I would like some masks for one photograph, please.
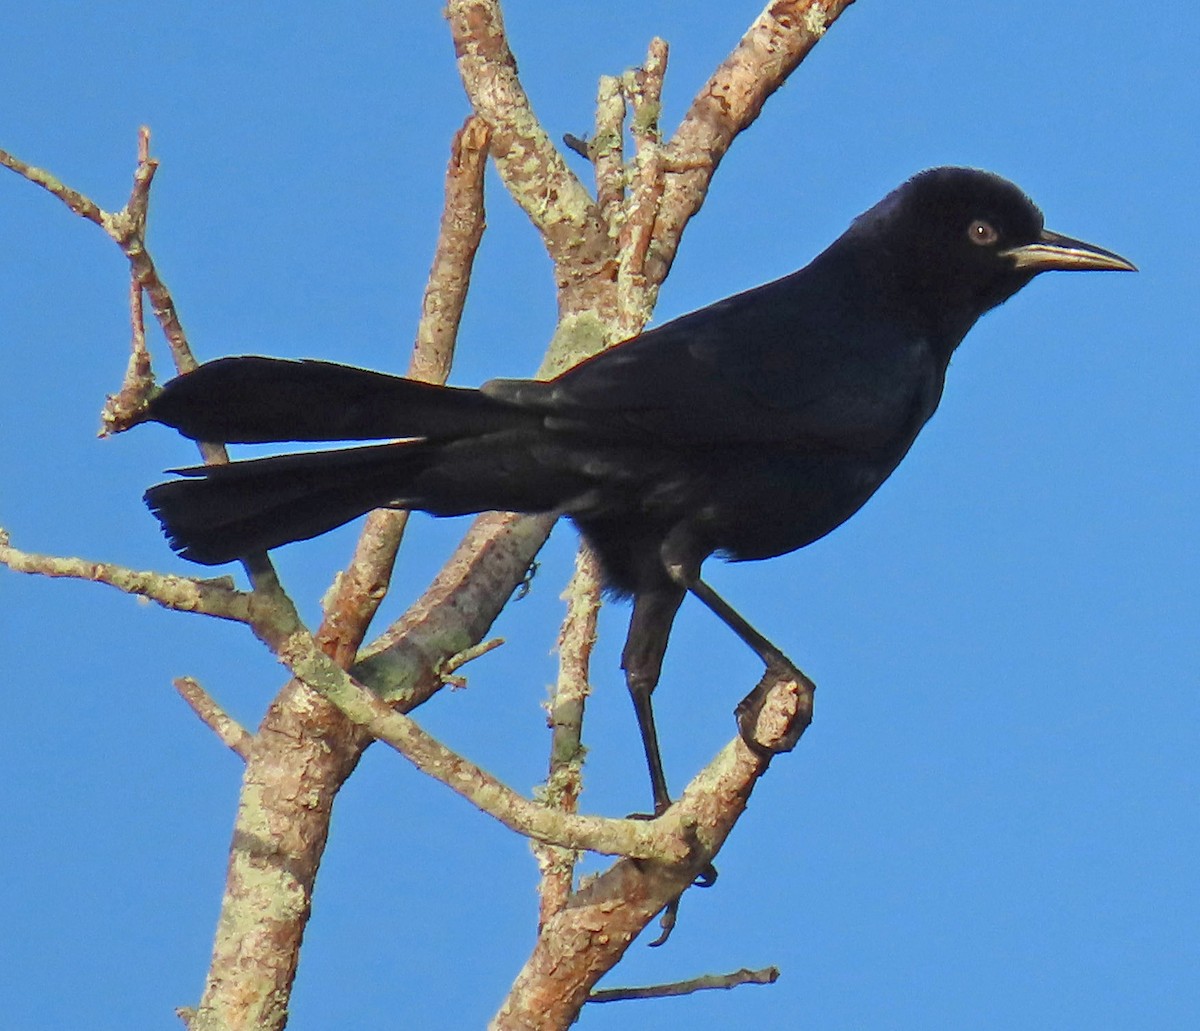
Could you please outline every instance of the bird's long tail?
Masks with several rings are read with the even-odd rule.
[[[513,405],[488,397],[478,390],[445,387],[330,362],[239,356],[214,360],[168,382],[148,404],[143,420],[169,425],[191,439],[216,443],[253,443],[298,441],[338,441],[414,437],[438,439],[511,428],[522,417]]]
[[[144,497],[175,551],[201,564],[219,564],[325,532],[377,507],[390,506],[450,515],[494,509],[542,511],[555,509],[572,489],[570,474],[536,462],[542,423],[538,416],[471,390],[444,388],[326,363],[246,358],[219,360],[171,382],[150,404],[145,420],[163,422],[194,438],[222,442],[407,437],[398,442],[311,452],[176,470],[183,478],[151,486]]]

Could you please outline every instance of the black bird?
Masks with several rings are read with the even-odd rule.
[[[1046,270],[1135,270],[1131,263],[1112,252],[1044,230],[1042,214],[1014,184],[989,173],[959,167],[923,171],[855,220],[840,238],[802,270],[639,334],[547,382],[495,379],[477,390],[439,387],[332,363],[249,357],[220,358],[172,381],[150,402],[146,418],[210,443],[405,438],[401,441],[175,470],[185,478],[152,486],[145,498],[178,554],[202,564],[219,564],[325,532],[379,506],[421,510],[442,516],[497,510],[569,515],[600,559],[609,592],[634,599],[622,660],[647,755],[657,813],[669,805],[650,704],[675,614],[687,591],[695,594],[770,666],[791,664],[700,578],[701,563],[714,553],[735,561],[776,557],[820,539],[855,513],[895,469],[939,403],[950,356],[976,320]]]

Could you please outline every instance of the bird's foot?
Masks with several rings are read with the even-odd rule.
[[[649,943],[649,947],[659,947],[667,942],[677,923],[682,893],[666,905],[659,922],[660,934]],[[692,883],[693,887],[706,888],[712,887],[718,879],[718,871],[711,862],[706,862],[696,875]],[[671,800],[656,802],[656,812],[652,814],[646,813],[632,813],[627,815],[626,819],[645,820],[652,820],[663,814],[671,806]]]
[[[709,862],[704,865],[697,874],[693,882],[693,886],[703,888],[709,888],[717,882],[718,872],[713,864]],[[671,804],[668,799],[666,805],[656,806],[657,811],[653,814],[645,813],[633,813],[627,814],[626,819],[647,821],[655,819],[663,814]]]
[[[775,755],[792,750],[811,719],[811,697],[814,686],[809,678],[781,653],[769,656],[763,677],[745,698],[736,707],[735,712],[739,733],[744,743],[754,754],[767,761]],[[797,705],[790,714],[785,714],[785,725],[779,727],[776,722],[781,714],[770,712],[771,719],[765,719],[767,701],[773,689],[783,682],[800,686],[799,694],[807,697],[807,705]]]

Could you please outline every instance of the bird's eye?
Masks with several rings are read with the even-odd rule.
[[[977,219],[972,222],[968,228],[968,236],[972,243],[983,246],[991,245],[997,241],[999,234],[993,226],[986,221]]]

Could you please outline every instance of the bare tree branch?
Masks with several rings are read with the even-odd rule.
[[[225,744],[245,761],[249,759],[254,737],[222,708],[193,677],[180,677],[172,681],[174,687],[196,714],[217,736]]]
[[[483,185],[490,131],[483,119],[471,115],[453,138],[445,180],[445,196],[438,240],[422,304],[422,309],[407,375],[426,382],[445,383],[449,375],[474,260],[484,230],[485,218]],[[408,512],[380,509],[369,515],[349,566],[338,577],[325,601],[323,621],[317,635],[322,647],[344,667],[348,667],[362,643],[368,627],[388,589],[396,555],[407,522]]]
[[[797,680],[770,670],[752,693],[761,699],[759,726],[764,730],[752,750],[740,737],[729,743],[691,783],[664,817],[675,815],[695,845],[687,861],[671,865],[622,859],[581,889],[543,926],[532,953],[491,1026],[496,1031],[546,1031],[569,1028],[598,979],[618,962],[628,947],[654,916],[688,887],[717,852],[743,812],[756,780],[766,770],[771,752],[790,747],[811,721],[813,684],[801,674]]]
[[[626,173],[624,165],[624,126],[626,107],[621,78],[606,75],[600,77],[597,96],[597,105],[594,133],[590,142],[584,148],[584,152],[594,164],[597,201],[602,219],[612,232],[618,228],[622,219],[626,185]]]
[[[201,580],[168,574],[134,570],[117,564],[67,557],[58,557],[26,552],[12,547],[8,533],[0,528],[0,564],[18,572],[56,578],[68,578],[106,584],[126,593],[152,600],[166,608],[184,612],[192,612],[247,624],[253,621],[254,595],[236,589],[229,577]]]
[[[595,985],[654,914],[679,896],[725,840],[772,753],[793,746],[811,714],[811,682],[768,675],[738,711],[741,731],[762,747],[733,742],[696,778],[669,814],[648,823],[602,820],[536,806],[439,744],[402,714],[442,687],[445,660],[476,646],[530,564],[554,520],[492,514],[477,520],[447,566],[418,602],[355,660],[370,621],[387,587],[404,517],[386,513],[371,517],[352,564],[332,589],[318,638],[305,631],[264,556],[246,563],[255,591],[237,592],[231,582],[194,580],[19,552],[0,535],[0,561],[22,571],[95,580],[171,607],[247,622],[296,677],[273,700],[249,752],[227,884],[204,1000],[191,1019],[191,1029],[282,1028],[334,797],[372,737],[379,737],[519,831],[570,849],[591,848],[647,858],[624,859],[573,895],[569,867],[545,907],[537,944],[494,1025],[498,1027],[567,1027]],[[654,40],[643,68],[601,91],[596,140],[589,152],[596,167],[598,200],[593,201],[541,127],[519,82],[496,0],[450,0],[447,14],[465,87],[477,117],[463,127],[448,174],[446,208],[412,371],[436,379],[421,363],[444,364],[441,345],[452,342],[483,217],[481,181],[485,145],[509,190],[537,227],[554,262],[561,323],[539,374],[549,376],[644,326],[688,220],[702,204],[712,173],[731,142],[850,0],[779,0],[770,4],[697,98],[669,145],[661,144],[657,126],[667,45]],[[155,164],[143,131],[131,195],[124,209],[112,215],[49,175],[0,151],[0,161],[45,189],[116,239],[130,264],[133,352],[125,388],[107,411],[114,430],[130,422],[149,381],[140,310],[144,289],[182,371],[196,364],[169,293],[145,247],[145,221]],[[626,97],[633,111],[634,167],[627,177],[622,142]],[[561,786],[564,810],[573,808],[579,785],[568,776]],[[462,219],[453,214],[452,180],[462,187]],[[222,449],[205,449],[206,461],[223,461]]]
[[[590,1003],[600,1003],[680,996],[700,991],[717,989],[726,990],[746,984],[772,984],[779,979],[780,972],[777,967],[772,966],[755,970],[744,968],[724,975],[707,975],[683,981],[643,987],[602,989],[592,992],[586,1000]]]
[[[552,733],[549,777],[541,792],[541,800],[548,807],[571,813],[577,812],[582,786],[582,768],[585,752],[581,739],[584,710],[590,690],[589,677],[590,656],[595,642],[600,603],[601,581],[598,563],[588,547],[582,543],[577,553],[575,571],[563,595],[567,603],[567,612],[559,636],[559,675],[547,708]],[[539,886],[539,929],[566,904],[572,889],[576,852],[554,845],[534,844],[534,853],[543,877]]]
[[[451,656],[436,666],[434,672],[442,683],[459,690],[466,687],[466,678],[455,675],[456,671],[465,665],[503,645],[506,641],[502,638],[493,638],[467,648]]]
[[[445,197],[436,249],[421,307],[421,316],[407,374],[411,378],[433,383],[444,383],[449,374],[476,253],[485,230],[484,181],[491,129],[483,118],[472,114],[454,137],[445,183]]]
[[[143,289],[135,273],[131,270],[130,295],[131,355],[121,387],[117,393],[108,397],[102,409],[99,436],[107,436],[125,429],[134,424],[155,387],[154,375],[146,342],[143,297]],[[129,205],[144,226],[149,200],[149,178],[144,189],[139,190],[139,181],[135,176],[135,187]],[[150,131],[143,125],[138,133],[138,168],[153,168],[149,153]]]
[[[506,37],[499,0],[449,0],[446,10],[462,80],[475,110],[492,128],[491,154],[505,185],[539,230],[555,267],[560,317],[576,317],[582,312],[598,313],[601,321],[612,314],[614,299],[609,285],[615,268],[616,250],[601,212],[538,121],[518,76],[516,63]],[[592,333],[593,353],[605,339],[600,325]],[[573,353],[564,357],[565,369],[587,355]]]
[[[263,719],[258,736],[268,744],[256,752],[246,772],[231,852],[231,860],[208,980],[195,1027],[282,1028],[288,997],[311,904],[312,890],[328,833],[334,798],[371,739],[369,733],[305,684],[293,679],[276,697]],[[432,382],[446,381],[474,257],[484,226],[483,180],[489,132],[482,120],[471,117],[454,137],[446,178],[441,225],[409,371]],[[369,515],[349,566],[336,580],[327,597],[317,641],[341,668],[351,665],[387,589],[408,514],[381,510]],[[468,606],[478,599],[467,590],[449,620],[437,625],[448,633],[434,641],[418,621],[410,625],[418,645],[389,666],[396,682],[411,685],[420,678],[423,690],[409,692],[408,710],[443,684],[433,671],[441,661],[473,644],[487,629],[495,613],[474,624]],[[485,568],[506,556],[502,547],[482,551],[479,566]],[[514,583],[530,560],[522,554],[511,564]],[[449,630],[456,618],[469,629]],[[262,931],[247,939],[246,927]]]
[[[43,188],[61,201],[76,214],[104,228],[106,219],[111,217],[88,197],[68,187],[46,170],[32,166],[4,150],[0,149],[0,165],[7,167],[32,183]]]
[[[673,262],[683,230],[704,201],[713,173],[737,134],[754,122],[768,97],[777,90],[853,0],[771,0],[750,27],[728,57],[700,91],[666,148],[666,161],[674,171],[665,184],[654,250],[648,259],[647,276],[652,282],[661,283]]]

